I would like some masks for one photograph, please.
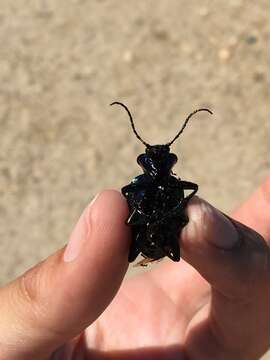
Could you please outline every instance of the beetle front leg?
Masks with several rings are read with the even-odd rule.
[[[143,177],[143,176],[136,182],[138,183],[132,183],[126,186],[125,186],[121,189],[122,193],[126,198],[128,202],[130,211],[130,214],[126,222],[126,224],[131,226],[142,225],[146,225],[149,220],[150,216],[144,213],[141,206],[143,201],[144,201],[145,191],[146,191],[144,186],[148,186]]]

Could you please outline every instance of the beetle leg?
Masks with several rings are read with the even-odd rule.
[[[139,261],[139,262],[134,265],[134,267],[140,267],[138,266],[147,267],[148,264],[156,260],[153,259],[148,257],[143,254],[142,255],[143,259]]]
[[[138,237],[139,239],[140,234],[138,234],[136,238],[137,239],[133,239],[129,250],[128,260],[129,262],[133,262],[139,254],[141,250],[138,244],[139,244]]]
[[[150,216],[144,213],[141,208],[141,205],[144,199],[145,193],[145,187],[147,186],[147,182],[146,182],[144,177],[140,176],[136,183],[132,183],[128,185],[123,187],[121,190],[123,195],[127,198],[130,210],[130,214],[129,217],[126,222],[127,225],[133,225],[131,226],[140,225],[146,225]]]
[[[178,262],[180,259],[180,251],[179,240],[177,236],[174,236],[171,240],[170,247],[166,248],[166,245],[164,249],[168,257],[172,260]]]
[[[144,175],[140,175],[133,179],[133,180],[131,183],[123,187],[122,187],[121,191],[124,196],[128,199],[132,199],[133,197],[137,198],[138,196],[140,197],[144,196],[144,193],[147,188],[151,185],[149,182],[149,178]]]
[[[183,212],[181,212],[180,221],[181,219],[181,226],[182,228],[188,224],[189,220],[188,216]]]
[[[194,183],[186,181],[182,181],[181,179],[181,184],[183,189],[186,190],[193,190],[190,194],[185,197],[185,202],[189,201],[197,192],[198,190],[198,185]]]
[[[164,216],[153,223],[150,225],[157,225],[165,222],[165,220],[167,221],[168,219],[173,218],[180,216],[182,221],[183,221],[183,225],[182,226],[187,224],[188,220],[187,216],[183,214],[183,210],[186,204],[184,200],[186,199],[182,199],[177,206],[176,206],[165,214]]]
[[[188,215],[183,214],[183,210],[189,200],[197,193],[198,189],[198,185],[194,183],[186,181],[180,181],[181,187],[182,189],[187,190],[194,190],[189,194],[184,198],[185,199],[180,200],[179,204],[174,208],[171,210],[166,214],[164,216],[161,220],[162,221],[166,219],[180,215],[182,220],[182,227],[183,227],[187,224],[189,220],[187,216]]]
[[[136,208],[135,208],[130,215],[126,222],[127,225],[133,225],[131,226],[142,225],[146,225],[148,221],[149,217],[150,216],[146,214]]]

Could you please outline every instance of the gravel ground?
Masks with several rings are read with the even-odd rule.
[[[214,117],[201,114],[194,118],[180,140],[172,148],[181,158],[174,170],[183,178],[198,183],[200,187],[200,195],[224,211],[229,211],[242,201],[262,180],[270,168],[269,147],[270,126],[269,117],[270,109],[269,40],[270,36],[269,1],[259,0],[255,2],[240,0],[164,1],[158,0],[132,1],[99,0],[17,1],[0,0],[0,117],[1,131],[0,154],[0,260],[1,266],[0,283],[6,282],[65,243],[72,228],[83,208],[96,193],[104,188],[119,188],[140,172],[135,157],[144,150],[132,133],[125,113],[119,108],[111,108],[107,105],[114,100],[123,101],[130,107],[140,133],[151,143],[162,143],[172,138],[181,125],[186,115],[198,107],[206,106],[213,110]]]

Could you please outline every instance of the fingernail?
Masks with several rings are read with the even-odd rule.
[[[234,226],[229,219],[225,216],[218,210],[205,201],[201,199],[197,199],[191,206],[191,208],[188,214],[189,216],[190,224],[187,225],[187,233],[190,225],[190,232],[191,236],[195,236],[206,239],[208,242],[217,247],[225,250],[229,250],[235,247],[239,244],[240,240],[237,232]]]
[[[70,262],[75,260],[78,256],[83,246],[84,242],[88,240],[90,231],[90,223],[88,217],[89,211],[93,206],[97,199],[99,194],[97,194],[84,211],[76,225],[70,237],[70,239],[65,250],[63,258],[65,262]]]

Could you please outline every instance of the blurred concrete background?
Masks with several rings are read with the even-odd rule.
[[[195,117],[173,148],[180,158],[174,170],[184,179],[200,184],[200,194],[222,210],[229,211],[242,201],[262,180],[269,170],[270,105],[269,42],[270,38],[269,1],[259,0],[255,2],[240,0],[163,1],[159,0],[131,1],[99,0],[38,0],[0,0],[0,123],[1,127],[0,154],[0,284],[6,282],[61,246],[67,241],[72,228],[84,207],[95,194],[104,188],[120,188],[141,171],[136,164],[136,156],[144,150],[132,133],[126,113],[120,108],[112,108],[107,105],[114,100],[124,101],[133,113],[138,130],[149,143],[163,143],[171,139],[181,126],[186,115],[198,107],[206,106],[214,111],[214,118],[202,113]]]

